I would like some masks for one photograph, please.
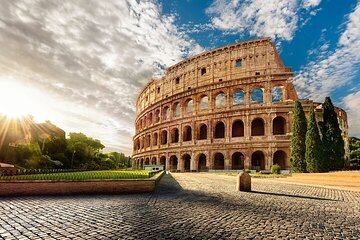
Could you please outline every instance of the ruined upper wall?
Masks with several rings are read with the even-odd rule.
[[[168,68],[165,76],[158,80],[151,80],[138,96],[136,108],[138,114],[148,107],[155,103],[171,96],[188,90],[222,81],[226,81],[258,76],[263,77],[267,75],[285,75],[292,76],[291,68],[285,68],[283,63],[279,56],[276,48],[269,38],[260,39],[237,43],[208,51],[195,56],[186,60],[180,62],[173,66]]]

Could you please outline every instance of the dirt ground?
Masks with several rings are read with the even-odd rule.
[[[360,191],[360,171],[346,171],[342,172],[320,173],[295,173],[288,177],[284,178],[279,178],[269,179],[269,181],[277,181],[289,183],[299,184],[306,185],[321,186],[323,187],[339,189],[355,191]]]

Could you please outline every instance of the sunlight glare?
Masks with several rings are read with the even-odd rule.
[[[4,79],[0,79],[0,114],[3,114],[11,118],[18,118],[22,116],[28,115],[32,115],[35,117],[41,117],[42,113],[41,108],[42,104],[39,98],[39,93],[33,89],[23,84],[19,84],[16,80]]]

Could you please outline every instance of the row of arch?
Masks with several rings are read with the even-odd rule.
[[[160,133],[160,140],[157,132],[153,133],[151,138],[151,134],[144,135],[146,136],[135,140],[134,151],[146,148],[152,146],[162,145],[170,143],[176,143],[180,142],[180,135],[179,130],[176,126],[170,130],[170,137],[167,130],[162,130]],[[286,119],[280,116],[278,116],[273,119],[272,124],[272,135],[282,135],[286,134]],[[265,136],[265,121],[261,118],[255,118],[251,123],[251,136]],[[231,129],[231,137],[242,137],[245,135],[245,131],[244,122],[239,119],[233,121]],[[225,138],[226,127],[224,121],[218,121],[215,125],[213,132],[213,139]],[[209,132],[208,127],[205,123],[200,123],[197,128],[196,136],[195,136],[197,140],[204,140],[208,139]],[[184,125],[182,133],[182,142],[190,141],[194,139],[192,128],[190,125]]]
[[[246,167],[250,169],[259,171],[266,169],[265,154],[261,150],[257,150],[251,154],[250,162],[250,166],[245,166],[245,156],[241,151],[234,152],[231,156],[230,162],[229,166],[225,166],[225,158],[223,152],[215,152],[212,156],[212,160],[207,159],[207,155],[203,153],[199,154],[193,162],[189,153],[183,154],[180,159],[175,155],[171,155],[167,162],[166,156],[161,156],[157,162],[157,157],[136,159],[134,161],[135,168],[139,169],[143,169],[144,165],[153,165],[157,164],[164,165],[167,170],[176,171],[194,171],[223,170],[227,169],[232,170],[240,170]],[[278,150],[273,154],[272,159],[271,165],[278,164],[281,169],[286,169],[290,166],[288,166],[287,154],[283,150]]]
[[[194,110],[194,102],[193,98],[188,98],[181,105],[180,101],[177,101],[170,106],[163,107],[162,112],[158,109],[153,112],[148,113],[147,115],[137,121],[136,128],[138,131],[153,124],[160,122],[160,119],[165,120],[163,121],[169,120],[171,116],[175,118],[180,117],[181,114],[186,115],[191,115]],[[235,106],[244,105],[245,101],[245,91],[241,89],[236,89],[232,94],[232,105]],[[252,104],[259,104],[264,102],[263,94],[264,90],[263,88],[255,88],[250,91],[251,96],[250,100]],[[227,96],[224,91],[218,91],[214,96],[214,108],[222,108],[226,107],[226,102]],[[284,86],[276,86],[272,88],[272,102],[283,102],[283,96]],[[200,96],[198,104],[198,111],[205,111],[209,109],[209,99],[208,95],[204,94]],[[172,110],[171,112],[170,107]]]

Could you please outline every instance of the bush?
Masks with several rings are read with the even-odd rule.
[[[277,164],[273,165],[271,167],[271,173],[274,174],[280,174],[280,170],[281,170],[280,166]]]
[[[246,173],[250,173],[252,172],[248,169],[244,169],[243,172]]]

